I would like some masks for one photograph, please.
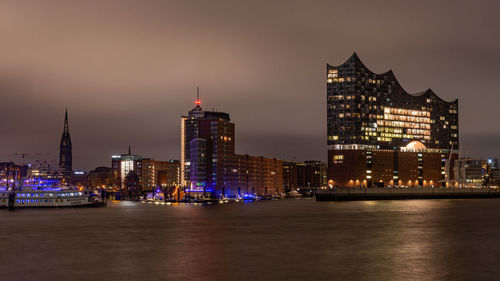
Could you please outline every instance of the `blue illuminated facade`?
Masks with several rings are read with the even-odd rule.
[[[184,178],[183,185],[188,192],[193,192],[196,197],[198,192],[202,197],[218,197],[227,195],[226,188],[229,184],[229,180],[228,173],[230,169],[230,163],[234,156],[234,124],[230,122],[229,114],[223,112],[205,111],[201,108],[201,102],[197,99],[195,108],[191,110],[187,116],[183,116],[181,120],[181,174]]]

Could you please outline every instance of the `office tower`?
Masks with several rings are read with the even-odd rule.
[[[203,119],[205,114],[201,106],[201,102],[198,95],[197,99],[195,103],[195,107],[190,111],[189,111],[187,116],[181,116],[181,164],[181,186],[189,186],[190,184],[189,177],[190,179],[190,141],[198,137],[198,120]]]
[[[193,110],[189,111],[188,115],[181,118],[181,165],[183,180],[183,187],[187,188],[190,197],[236,197],[248,193],[266,196],[283,192],[282,161],[268,158],[235,154],[235,125],[231,121],[228,113],[212,111],[204,111],[201,107],[201,103],[198,99]]]
[[[203,111],[200,100],[198,99],[193,110],[189,111],[188,115],[181,118],[182,122],[181,127],[181,166],[184,186],[201,189],[220,189],[222,193],[228,183],[226,171],[228,171],[231,157],[235,154],[234,137],[234,124],[230,122],[229,114],[223,112],[209,111]]]

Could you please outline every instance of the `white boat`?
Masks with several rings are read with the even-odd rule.
[[[291,190],[290,192],[286,194],[285,198],[300,198],[304,196],[296,190]]]
[[[24,188],[20,190],[14,190],[15,196],[13,199],[14,208],[35,207],[65,207],[100,206],[104,205],[105,202],[100,195],[88,190],[82,190],[72,189],[68,187],[58,187],[56,188]],[[4,208],[9,207],[9,196],[13,191],[6,190],[6,188],[0,188],[0,208]]]

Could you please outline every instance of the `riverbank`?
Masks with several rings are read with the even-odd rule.
[[[316,192],[316,201],[343,201],[366,200],[390,200],[413,199],[443,199],[466,198],[500,198],[500,190],[496,188],[441,188],[420,187],[416,188],[346,188],[318,189]]]

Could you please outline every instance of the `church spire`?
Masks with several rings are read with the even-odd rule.
[[[63,132],[60,143],[60,144],[59,166],[64,170],[62,171],[72,171],[72,148],[71,139],[69,131],[68,113],[66,108],[65,114],[64,127]]]
[[[67,107],[65,113],[64,129],[64,134],[68,134],[69,136],[69,131],[68,116]]]

